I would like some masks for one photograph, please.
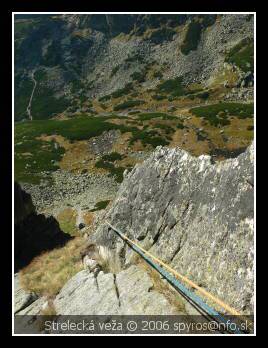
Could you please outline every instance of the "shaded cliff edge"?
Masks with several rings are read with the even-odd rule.
[[[36,256],[45,251],[50,250],[56,247],[63,246],[67,241],[71,239],[69,235],[62,232],[56,219],[51,216],[47,217],[41,214],[37,214],[30,195],[23,190],[18,183],[15,182],[14,187],[14,258],[15,272],[28,264]]]

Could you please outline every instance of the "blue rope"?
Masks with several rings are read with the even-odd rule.
[[[126,241],[128,245],[140,255],[148,263],[155,269],[164,277],[178,290],[183,293],[186,297],[190,299],[206,312],[207,314],[226,325],[228,324],[228,321],[220,314],[206,303],[197,295],[184,286],[181,282],[160,266],[153,261],[136,246],[125,240],[122,232],[112,227],[111,227],[122,239]],[[237,334],[242,334],[235,324],[235,329],[232,330],[229,325],[230,330]]]

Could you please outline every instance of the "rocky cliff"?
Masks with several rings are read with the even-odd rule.
[[[109,211],[101,219],[100,224],[91,238],[98,243],[106,245],[114,249],[121,257],[122,265],[126,266],[132,263],[133,252],[127,248],[122,241],[103,223],[105,219],[124,232],[130,238],[137,241],[152,253],[158,256],[174,268],[238,309],[246,313],[253,313],[253,260],[254,236],[253,229],[254,207],[254,185],[253,144],[245,152],[236,158],[213,164],[209,156],[192,157],[186,152],[178,148],[172,149],[159,147],[150,158],[127,174]]]
[[[236,158],[214,164],[209,156],[193,157],[179,148],[171,149],[160,147],[145,161],[126,174],[115,199],[109,210],[102,213],[91,228],[90,241],[107,246],[117,254],[121,261],[122,268],[114,275],[111,270],[101,271],[96,278],[86,270],[80,271],[67,282],[51,302],[43,296],[36,300],[36,296],[22,290],[18,284],[15,294],[17,315],[26,314],[36,316],[49,308],[59,316],[74,314],[86,315],[139,314],[197,314],[196,310],[168,285],[157,273],[139,259],[105,223],[105,219],[124,232],[129,237],[185,275],[229,304],[244,313],[253,313],[253,288],[254,234],[253,230],[254,208],[253,200],[254,176],[254,149],[252,144],[245,152]]]

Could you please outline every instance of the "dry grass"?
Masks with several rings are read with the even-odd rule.
[[[42,296],[49,296],[47,297],[55,296],[67,281],[78,272],[82,269],[82,263],[80,257],[80,251],[85,243],[83,237],[77,237],[70,241],[63,247],[44,253],[35,258],[29,265],[20,271],[20,281],[21,285],[25,290],[32,291]]]
[[[83,213],[83,218],[85,222],[85,223],[87,226],[91,226],[93,224],[95,217],[95,216],[94,212],[87,211]]]
[[[76,210],[71,208],[67,208],[63,210],[58,214],[57,219],[60,225],[61,230],[62,230],[66,233],[71,234],[69,235],[74,236],[78,235],[78,230],[76,226],[76,222],[77,214]]]

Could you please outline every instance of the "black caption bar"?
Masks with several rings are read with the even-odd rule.
[[[92,335],[99,334],[143,334],[147,335],[154,334],[243,334],[254,334],[253,316],[225,316],[226,322],[224,323],[217,321],[217,318],[209,319],[199,315],[191,316],[187,315],[159,316],[121,316],[117,315],[97,316],[31,316],[21,316],[19,315],[14,317],[14,334],[57,334],[61,335],[68,334],[88,334]]]

